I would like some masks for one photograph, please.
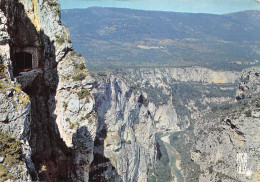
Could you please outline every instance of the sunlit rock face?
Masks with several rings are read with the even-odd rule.
[[[204,90],[200,87],[202,94],[197,98],[188,98],[187,102],[181,101],[185,110],[187,110],[187,114],[177,113],[176,108],[180,106],[176,103],[180,98],[173,99],[178,96],[174,94],[175,85],[182,83],[187,84],[207,85],[216,84],[206,75],[208,74],[219,77],[224,77],[226,86],[221,85],[219,89],[235,90],[232,85],[240,78],[238,72],[227,72],[230,78],[225,78],[225,73],[211,70],[206,68],[194,67],[195,68],[157,69],[145,69],[127,70],[114,75],[109,75],[100,78],[96,87],[95,99],[96,103],[95,108],[98,114],[98,126],[97,135],[94,145],[94,160],[90,172],[90,181],[147,181],[149,171],[155,167],[155,164],[158,159],[158,147],[156,133],[163,132],[161,133],[178,131],[187,129],[193,120],[199,118],[203,113],[209,111],[208,105],[212,103],[220,103],[220,98],[226,101],[233,99],[224,95],[216,96],[204,93],[212,93],[214,89]],[[197,105],[198,98],[205,109]],[[220,80],[219,84],[224,84]]]
[[[88,181],[88,170],[93,159],[93,146],[96,133],[96,115],[93,111],[94,102],[91,91],[94,80],[88,73],[85,64],[85,60],[73,51],[68,29],[60,23],[60,9],[58,1],[33,1],[29,0],[13,1],[6,1],[4,0],[0,2],[0,31],[1,69],[4,68],[3,77],[1,72],[1,91],[0,95],[2,102],[0,109],[1,115],[1,119],[0,126],[2,130],[21,142],[22,153],[24,154],[21,162],[15,168],[11,168],[5,158],[3,162],[4,167],[9,167],[13,180],[18,181],[44,180],[49,181]],[[26,58],[19,60],[19,53],[23,54]],[[25,65],[21,65],[19,61],[24,61]],[[31,60],[27,61],[28,55]]]
[[[225,71],[216,71],[202,67],[129,70],[122,75],[110,75],[97,82],[91,77],[86,67],[84,58],[74,52],[67,28],[60,23],[60,9],[57,1],[33,0],[8,1],[2,0],[0,4],[0,49],[1,65],[0,98],[0,129],[21,142],[22,159],[16,159],[14,167],[8,163],[8,153],[0,154],[0,166],[10,170],[5,175],[12,175],[12,181],[146,181],[150,170],[154,169],[158,156],[158,149],[156,133],[163,132],[172,132],[186,129],[194,123],[195,143],[191,152],[191,159],[199,165],[202,172],[199,177],[200,181],[227,181],[246,180],[257,181],[259,173],[259,166],[257,162],[259,155],[259,94],[259,67],[243,70],[243,79],[239,87],[236,100],[228,94],[224,95],[219,95],[214,92],[224,90],[232,92],[233,85],[239,78],[241,74],[237,72]],[[31,54],[31,70],[20,72],[14,58],[20,52]],[[213,115],[207,118],[200,117],[210,111],[210,104],[218,104],[225,101],[237,104],[222,112],[216,112],[217,116]],[[248,165],[253,167],[237,169],[237,160],[242,156],[247,156]],[[195,95],[192,89],[186,85],[191,83],[195,87],[203,87]],[[183,88],[191,89],[188,95]],[[185,93],[188,98],[181,98]]]
[[[214,113],[210,113],[196,123],[194,130],[196,138],[196,143],[192,151],[192,159],[199,164],[202,172],[200,175],[200,181],[216,181],[220,180],[225,181],[259,181],[259,169],[260,171],[259,158],[260,154],[259,147],[259,142],[260,124],[259,120],[260,104],[259,100],[260,94],[259,95],[260,67],[253,67],[244,70],[242,73],[241,82],[238,90],[236,99],[240,100],[235,103],[219,110]]]
[[[96,104],[98,116],[98,128],[97,137],[95,141],[93,167],[90,172],[91,180],[120,181],[146,181],[147,179],[148,170],[154,166],[156,154],[155,132],[156,130],[154,121],[152,118],[153,113],[149,113],[149,106],[145,106],[140,100],[141,94],[140,92],[133,92],[123,80],[114,76],[109,76],[104,82],[99,85],[99,91],[95,95]],[[103,171],[99,169],[106,169]]]

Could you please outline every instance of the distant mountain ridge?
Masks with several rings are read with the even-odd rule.
[[[260,36],[259,32],[260,28],[260,11],[247,11],[221,15],[194,13],[181,13],[169,12],[149,11],[115,8],[102,8],[95,7],[84,9],[62,10],[62,21],[67,25],[70,30],[75,49],[80,52],[88,59],[90,66],[98,67],[100,63],[104,66],[119,64],[119,66],[158,66],[158,65],[171,66],[201,65],[211,67],[222,68],[224,64],[229,63],[229,69],[240,69],[241,65],[233,64],[233,62],[242,61],[250,61],[260,60]],[[119,63],[127,63],[121,65]]]

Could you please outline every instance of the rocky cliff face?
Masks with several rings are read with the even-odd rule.
[[[96,108],[98,115],[98,131],[95,141],[93,166],[90,172],[90,180],[111,181],[146,181],[150,170],[155,168],[155,164],[158,159],[158,149],[156,133],[161,133],[181,131],[180,133],[172,136],[177,151],[182,154],[180,164],[184,178],[188,181],[259,181],[259,108],[259,67],[245,69],[242,73],[232,72],[219,72],[204,68],[194,68],[158,69],[128,70],[106,78],[101,78],[95,94]],[[242,74],[241,82],[237,91],[237,82]],[[191,160],[197,164],[191,164]],[[193,146],[191,152],[188,151]]]
[[[259,68],[248,69],[243,72],[244,76],[237,93],[236,100],[240,100],[235,105],[225,106],[215,110],[215,115],[201,116],[210,111],[216,105],[225,101],[234,102],[234,85],[240,74],[236,72],[222,72],[200,67],[184,68],[150,69],[130,70],[101,78],[97,83],[89,74],[82,57],[73,51],[67,28],[61,24],[59,15],[60,9],[57,1],[33,0],[1,0],[0,5],[0,103],[0,135],[1,139],[0,152],[0,180],[28,181],[146,181],[152,168],[154,170],[160,155],[157,133],[173,132],[186,130],[194,127],[194,134],[192,138],[186,131],[183,145],[196,142],[191,153],[191,158],[199,165],[202,172],[200,176],[200,181],[233,180],[258,180],[259,166],[256,162],[259,156],[259,105]],[[33,70],[21,73],[17,59],[17,53],[26,53],[32,55],[32,64]],[[237,176],[236,170],[236,155],[246,154],[251,167],[240,171],[241,176]],[[187,171],[183,170],[184,176],[187,177]]]
[[[259,139],[260,127],[259,116],[260,110],[259,96],[260,67],[255,67],[244,70],[242,73],[241,83],[237,92],[237,102],[233,104],[220,107],[215,113],[210,113],[197,122],[194,129],[195,137],[196,135],[195,144],[192,153],[192,157],[195,162],[200,165],[201,172],[199,180],[202,181],[260,181],[259,149],[260,145]]]
[[[15,138],[21,142],[23,157],[17,158],[17,162],[21,161],[15,168],[1,174],[3,181],[9,175],[14,176],[10,179],[21,181],[39,180],[56,181],[87,181],[90,164],[93,159],[93,145],[95,136],[96,124],[95,115],[92,111],[94,103],[90,91],[92,87],[93,79],[89,76],[85,66],[85,60],[75,53],[72,48],[68,30],[66,27],[61,24],[59,14],[60,13],[59,4],[56,0],[48,1],[21,0],[7,1],[3,0],[0,2],[1,34],[1,43],[0,47],[1,51],[1,118],[0,127],[2,131]],[[18,69],[16,61],[16,51],[23,52],[32,53],[32,60],[37,62],[37,71],[34,70],[22,75],[16,76],[15,70]],[[1,151],[1,155],[6,156],[0,166],[4,168],[12,166],[8,157],[13,155]],[[34,60],[35,54],[38,59]],[[15,170],[17,167],[22,170]]]
[[[31,180],[31,176],[29,175],[29,171],[27,167],[32,168],[34,167],[31,160],[31,147],[29,146],[30,132],[30,125],[31,121],[30,112],[31,104],[29,98],[21,89],[19,84],[11,80],[12,72],[10,72],[11,62],[10,57],[10,48],[9,43],[11,38],[7,30],[8,26],[8,19],[4,12],[0,11],[1,26],[0,33],[0,61],[1,67],[0,96],[1,100],[0,109],[0,117],[1,139],[1,158],[0,169],[1,167],[0,180],[3,181],[9,179],[24,181],[28,181]],[[6,139],[8,141],[12,140],[12,138],[19,139],[22,143],[22,147],[20,144],[13,142],[12,143],[8,142],[7,145],[11,144],[20,150],[5,150],[4,146],[5,142],[2,140]],[[23,159],[20,156],[22,151]],[[5,136],[4,133],[9,133]],[[1,7],[3,5],[1,0]]]
[[[162,84],[166,84],[168,85],[177,81],[182,82],[198,82],[212,84],[210,83],[221,84],[230,83],[234,83],[239,79],[240,75],[238,72],[232,71],[217,71],[207,68],[195,66],[194,67],[174,68],[156,68],[152,69],[146,68],[132,70],[132,69],[126,72],[125,73],[130,80],[132,80],[141,84],[145,84],[147,82],[154,86],[162,86]]]
[[[153,117],[155,113],[150,113],[149,107],[154,107],[150,104],[146,106],[143,102],[141,92],[135,92],[121,79],[114,76],[110,76],[98,87],[99,91],[95,94],[96,102],[96,107],[98,115],[98,128],[94,151],[95,157],[93,163],[93,167],[90,174],[92,176],[91,181],[146,181],[147,179],[148,170],[153,167],[156,155],[156,151],[155,134],[156,130]]]
[[[215,71],[211,69],[200,67],[189,67],[185,68],[167,68],[141,69],[131,70],[123,72],[119,72],[118,76],[123,75],[121,76],[133,90],[140,90],[145,101],[153,103],[156,111],[155,116],[155,120],[159,121],[163,121],[164,125],[160,122],[156,123],[157,129],[160,130],[165,131],[166,128],[175,131],[181,129],[187,128],[191,118],[195,119],[199,113],[194,111],[205,111],[211,109],[206,105],[213,104],[218,104],[229,100],[233,100],[230,93],[231,93],[240,77],[240,73],[232,71]],[[184,113],[180,110],[186,110],[182,108],[183,105],[189,113]],[[184,124],[182,128],[178,127],[181,123]],[[157,109],[159,105],[161,109]],[[202,107],[203,105],[207,107]]]
[[[164,133],[169,132],[174,132],[186,129],[194,119],[198,118],[205,111],[210,110],[209,105],[213,104],[217,104],[224,101],[231,100],[231,95],[235,94],[234,84],[239,77],[237,72],[227,72],[228,77],[225,76],[224,72],[217,72],[205,68],[193,67],[195,68],[161,69],[151,69],[129,70],[105,77],[98,78],[99,83],[96,87],[95,99],[96,103],[95,108],[98,114],[98,127],[94,150],[94,159],[90,173],[90,177],[91,181],[146,181],[150,170],[154,169],[158,156],[158,139],[156,134],[160,132]],[[219,84],[212,83],[212,78],[206,77],[205,74],[209,74],[213,77],[223,77]],[[231,92],[228,94],[222,94],[222,92]],[[194,91],[194,95],[190,93]],[[224,84],[221,82],[225,80]]]

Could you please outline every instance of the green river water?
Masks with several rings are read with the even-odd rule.
[[[180,170],[176,167],[176,159],[179,158],[179,155],[173,147],[168,143],[164,141],[163,142],[166,148],[170,163],[171,173],[176,177],[178,182],[184,182],[184,179],[182,175]]]

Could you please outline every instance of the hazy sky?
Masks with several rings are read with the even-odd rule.
[[[221,14],[239,11],[248,10],[260,10],[260,0],[59,0],[61,4],[62,9],[82,8],[86,8],[94,6],[103,7],[112,7],[129,8],[133,9],[152,10],[168,11],[181,12],[208,13]]]

